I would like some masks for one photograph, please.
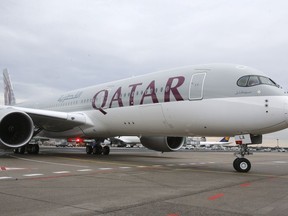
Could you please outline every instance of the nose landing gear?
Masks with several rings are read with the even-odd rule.
[[[245,158],[245,155],[249,155],[253,154],[249,151],[247,144],[242,144],[241,143],[239,152],[234,153],[234,154],[237,158],[234,160],[233,165],[234,169],[238,172],[242,172],[245,173],[249,172],[251,168],[251,164],[249,160]]]

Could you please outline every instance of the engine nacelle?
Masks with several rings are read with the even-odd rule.
[[[144,146],[149,149],[157,151],[164,152],[176,151],[180,149],[183,145],[185,141],[185,137],[157,137],[154,136],[150,137],[141,137],[140,140],[143,146]]]
[[[10,109],[6,109],[0,110],[0,143],[2,146],[0,145],[0,148],[10,147],[11,148],[17,148],[23,146],[28,143],[31,139],[33,135],[34,131],[34,124],[30,116],[24,112],[8,108]]]

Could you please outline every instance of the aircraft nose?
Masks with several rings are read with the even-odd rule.
[[[286,98],[284,112],[285,117],[287,125],[288,123],[288,95]]]

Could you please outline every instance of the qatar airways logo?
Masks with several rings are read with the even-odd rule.
[[[141,88],[143,91],[143,94],[139,96],[141,97],[139,105],[145,104],[146,100],[153,103],[159,103],[159,99],[165,102],[170,102],[173,96],[176,101],[184,100],[180,93],[178,89],[182,86],[185,80],[184,76],[178,76],[176,77],[172,77],[167,80],[164,90],[163,98],[157,98],[160,97],[159,93],[157,97],[156,89],[155,80],[152,80],[144,90],[143,89],[143,83],[137,83],[129,85],[130,90],[129,94],[129,106],[135,105],[135,93]],[[101,90],[96,93],[93,98],[92,103],[92,107],[97,110],[101,111],[104,114],[108,114],[102,108],[109,108],[117,106],[118,107],[123,107],[124,105],[122,98],[122,87],[118,87],[115,92],[110,92],[106,89]],[[108,102],[109,94],[113,95]],[[97,100],[97,105],[96,103]]]

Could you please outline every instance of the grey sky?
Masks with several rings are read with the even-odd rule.
[[[43,0],[8,0],[0,2],[0,68],[8,68],[13,82],[16,97],[18,101],[41,95],[46,95],[85,86],[174,67],[197,64],[221,62],[242,64],[257,68],[270,76],[285,88],[288,88],[287,81],[288,31],[287,25],[288,19],[288,1],[280,0],[179,0]]]

